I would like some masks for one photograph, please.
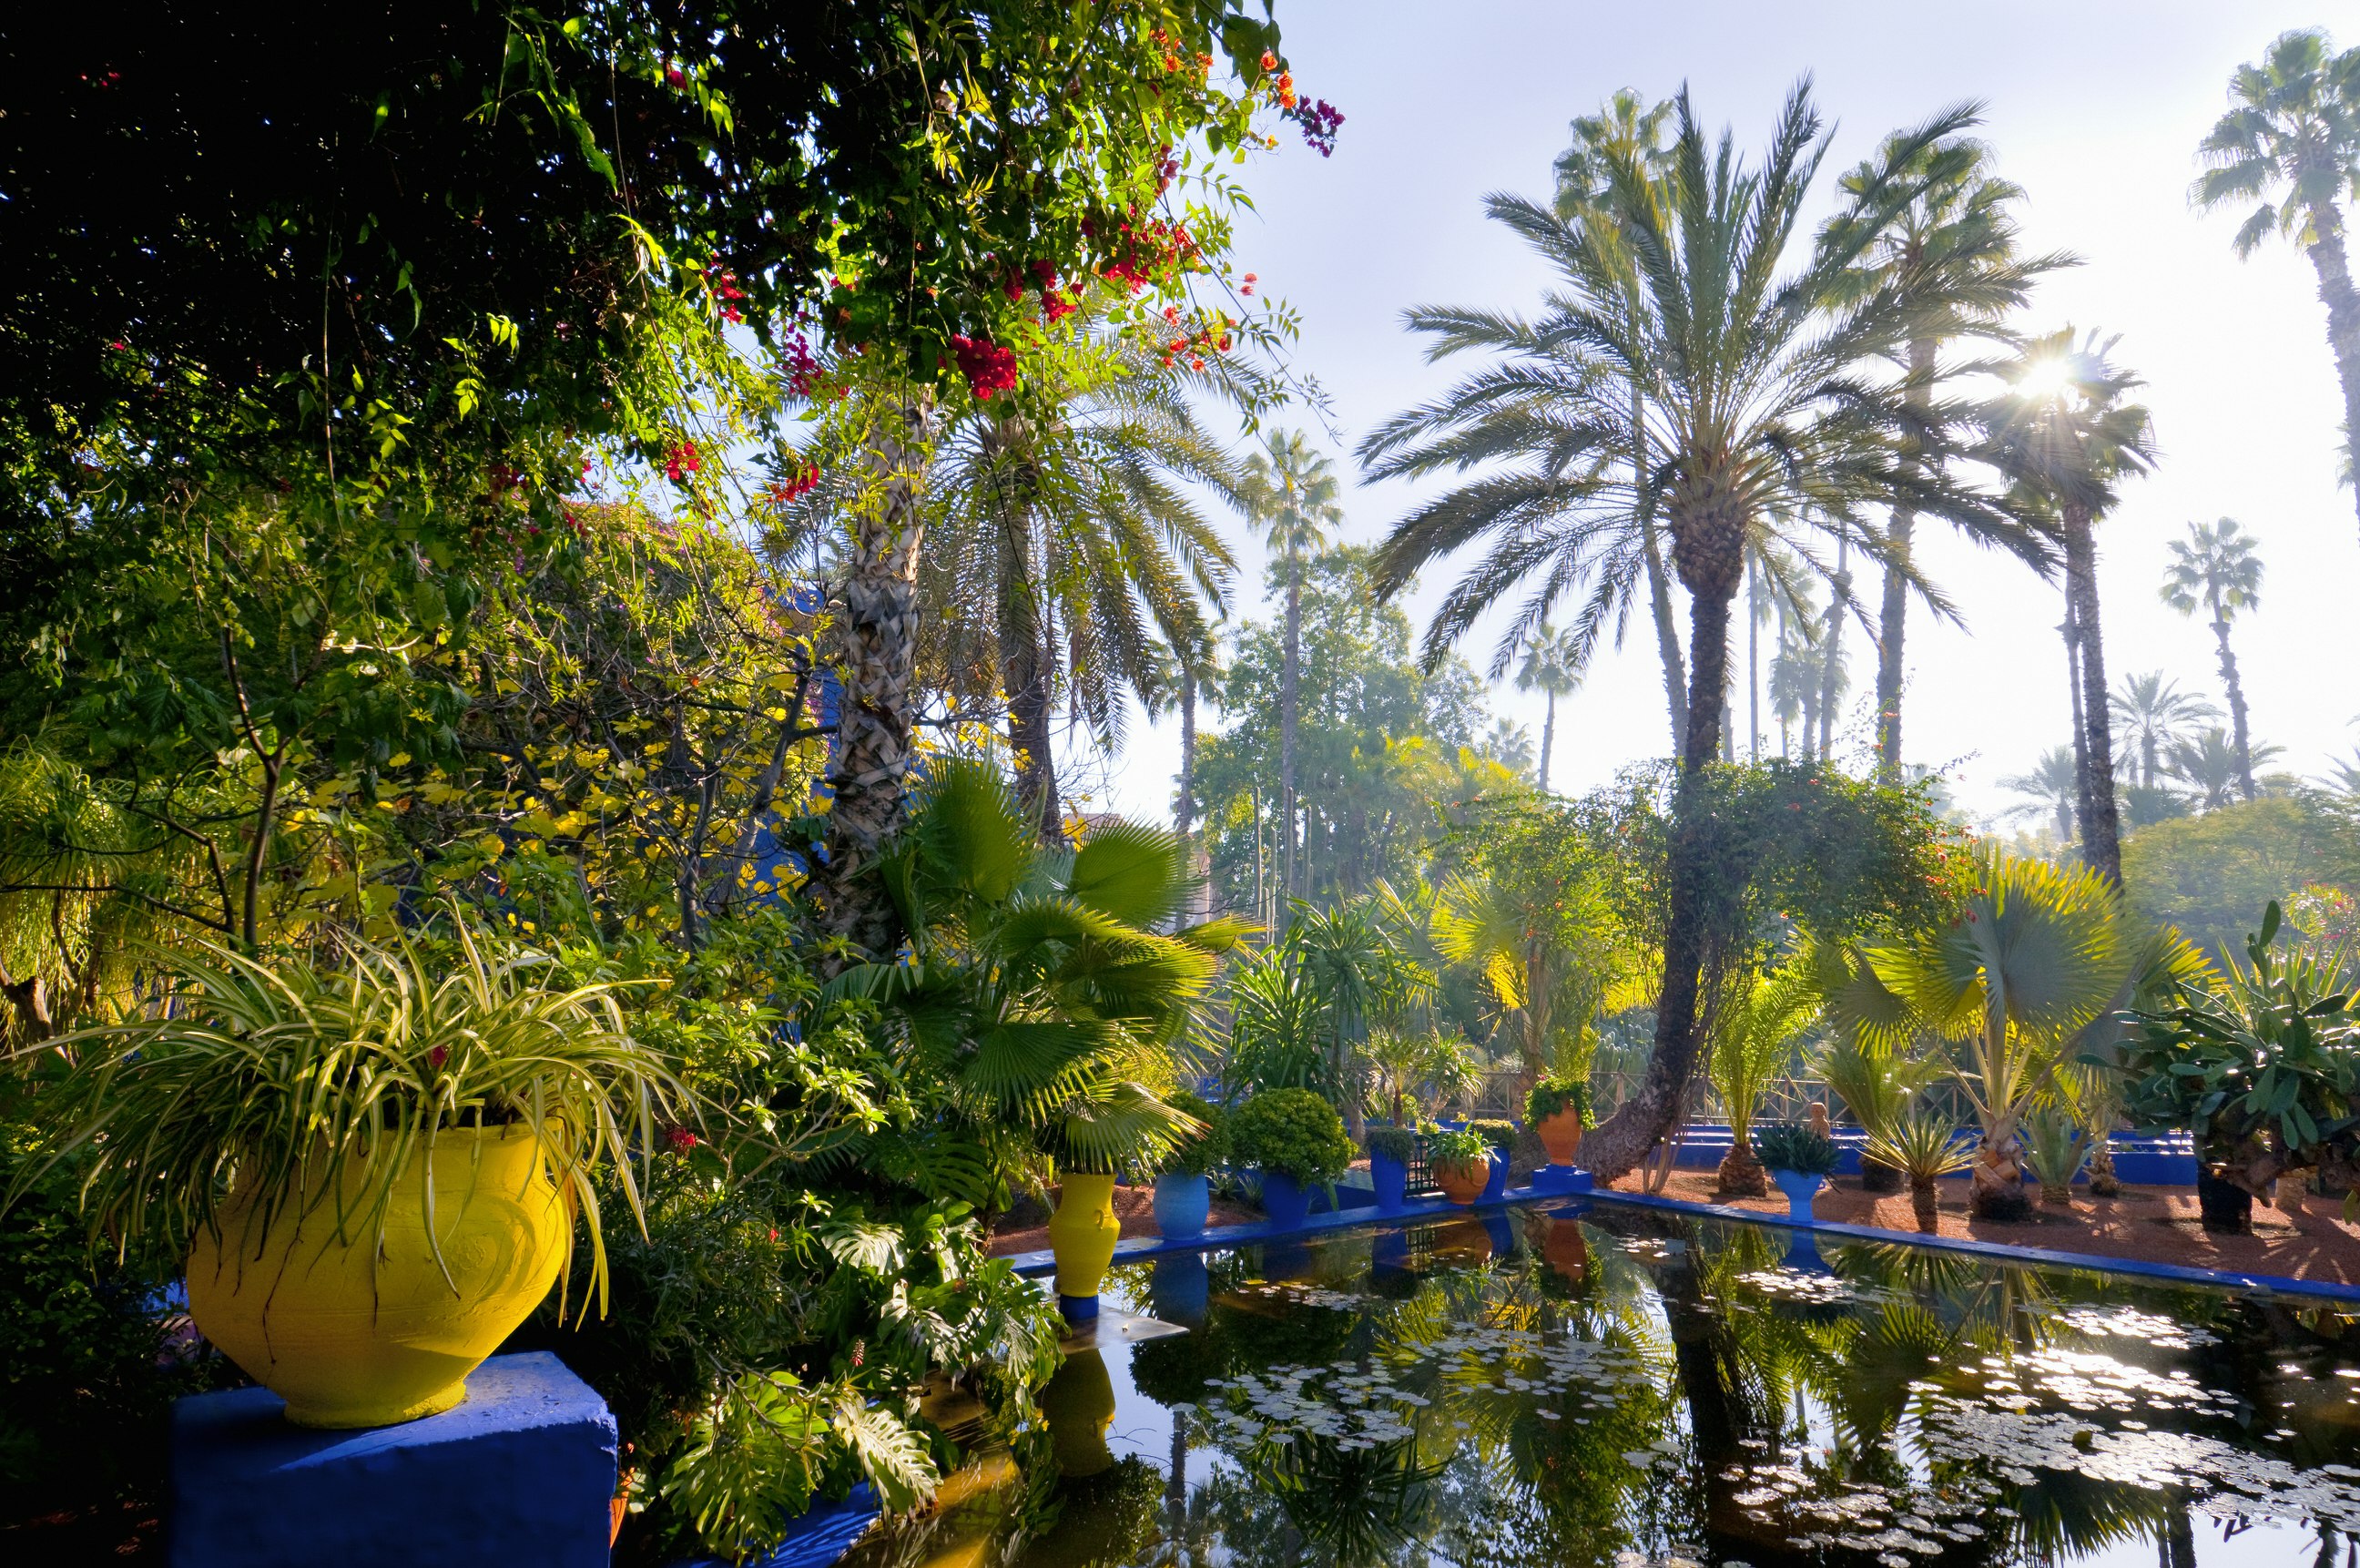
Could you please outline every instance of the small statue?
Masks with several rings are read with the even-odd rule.
[[[1807,1105],[1807,1121],[1811,1131],[1823,1137],[1832,1138],[1832,1130],[1827,1107],[1823,1102],[1812,1101]]]

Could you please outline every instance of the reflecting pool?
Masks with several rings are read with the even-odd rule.
[[[1123,1266],[1109,1281],[1096,1344],[1076,1346],[1045,1397],[1031,1485],[954,1486],[938,1517],[877,1534],[857,1552],[858,1568],[1084,1568],[1084,1564],[1491,1565],[1827,1564],[2360,1564],[2360,1319],[2300,1300],[2143,1284],[2122,1277],[2012,1266],[1907,1246],[1814,1245],[1788,1231],[1575,1201]]]

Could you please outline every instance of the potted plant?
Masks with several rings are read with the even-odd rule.
[[[655,1148],[687,1101],[679,1081],[629,1035],[608,986],[544,987],[539,953],[492,955],[461,919],[449,953],[355,945],[343,968],[271,967],[220,947],[173,959],[166,970],[171,1013],[82,1032],[59,1042],[76,1064],[53,1091],[60,1157],[87,1155],[82,1206],[94,1237],[146,1236],[187,1254],[190,1314],[208,1339],[285,1401],[290,1420],[313,1427],[369,1427],[419,1419],[458,1404],[467,1378],[565,1274],[577,1215],[586,1223],[594,1257],[588,1290],[604,1310],[606,1259],[591,1174],[609,1159],[637,1215],[629,1156]]]
[[[1754,1146],[1774,1182],[1789,1201],[1791,1217],[1800,1220],[1813,1219],[1812,1199],[1836,1168],[1839,1153],[1832,1139],[1805,1124],[1787,1122],[1763,1126],[1756,1135]]]
[[[1469,1129],[1481,1135],[1490,1148],[1490,1168],[1482,1195],[1485,1201],[1496,1201],[1503,1196],[1510,1168],[1510,1156],[1514,1145],[1517,1130],[1513,1123],[1503,1119],[1476,1119],[1467,1124]]]
[[[1407,1166],[1417,1157],[1419,1135],[1407,1127],[1382,1126],[1370,1129],[1367,1139],[1376,1205],[1380,1212],[1398,1213],[1405,1207]]]
[[[1908,1182],[1917,1227],[1921,1234],[1933,1234],[1938,1231],[1937,1179],[1965,1168],[1973,1157],[1972,1147],[1958,1141],[1959,1123],[1916,1107],[1885,1117],[1869,1134],[1868,1153],[1900,1172]]]
[[[1166,1097],[1168,1104],[1191,1117],[1204,1130],[1175,1144],[1164,1159],[1154,1185],[1153,1205],[1160,1234],[1167,1238],[1185,1239],[1202,1235],[1209,1214],[1208,1171],[1225,1161],[1228,1154],[1227,1117],[1223,1111],[1195,1095],[1184,1092]]]
[[[1295,1088],[1269,1089],[1249,1100],[1230,1119],[1232,1157],[1258,1171],[1263,1209],[1274,1230],[1299,1229],[1308,1217],[1311,1186],[1331,1186],[1349,1168],[1356,1150],[1335,1107],[1314,1091]]]
[[[1439,1130],[1425,1135],[1428,1165],[1435,1179],[1453,1203],[1470,1207],[1483,1195],[1491,1172],[1491,1146],[1481,1134],[1470,1128]]]
[[[1526,1124],[1535,1129],[1553,1167],[1570,1168],[1577,1157],[1584,1131],[1590,1124],[1592,1111],[1590,1091],[1586,1081],[1555,1077],[1539,1079],[1526,1094]]]

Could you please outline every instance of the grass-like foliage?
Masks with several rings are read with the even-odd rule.
[[[82,1031],[51,1043],[72,1066],[45,1102],[56,1124],[49,1161],[80,1158],[82,1211],[93,1235],[185,1251],[201,1229],[217,1236],[232,1193],[253,1193],[240,1240],[252,1243],[290,1205],[331,1209],[341,1234],[355,1244],[381,1234],[392,1191],[417,1160],[425,1175],[431,1244],[433,1162],[454,1130],[519,1124],[536,1130],[552,1176],[580,1207],[593,1246],[592,1286],[603,1308],[606,1276],[593,1169],[610,1161],[637,1219],[641,1209],[630,1161],[651,1151],[660,1127],[687,1102],[684,1090],[657,1057],[632,1040],[610,986],[545,987],[535,981],[546,959],[532,951],[495,952],[461,921],[448,945],[359,945],[336,970],[266,964],[219,946],[171,956],[164,970],[169,1012]],[[17,1187],[48,1166],[36,1160]]]
[[[1754,1133],[1753,1143],[1757,1157],[1768,1168],[1791,1170],[1808,1175],[1829,1176],[1834,1172],[1840,1153],[1832,1140],[1806,1124],[1786,1122],[1765,1125]]]
[[[1867,1156],[1902,1171],[1914,1190],[1930,1190],[1937,1179],[1967,1168],[1973,1157],[1973,1146],[1958,1141],[1959,1122],[1920,1105],[1899,1110],[1870,1132],[1866,1146]]]

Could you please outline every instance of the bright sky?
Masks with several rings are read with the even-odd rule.
[[[2041,286],[2024,324],[2121,333],[2116,362],[2147,377],[2163,461],[2101,528],[2101,583],[2109,675],[2157,668],[2219,701],[2211,631],[2158,602],[2167,544],[2191,521],[2233,516],[2259,536],[2267,569],[2261,609],[2235,632],[2257,740],[2286,747],[2278,766],[2315,776],[2360,740],[2360,667],[2346,641],[2360,612],[2360,523],[2335,477],[2340,400],[2309,260],[2279,242],[2241,263],[2229,247],[2234,215],[2197,216],[2187,204],[2196,143],[2224,107],[2228,75],[2285,28],[2314,25],[2360,43],[2360,4],[2200,0],[1992,0],[1971,8],[1862,3],[1409,4],[1393,0],[1280,0],[1289,60],[1304,90],[1346,114],[1338,150],[1325,161],[1293,137],[1245,171],[1259,210],[1240,233],[1239,261],[1303,313],[1298,364],[1332,395],[1338,465],[1374,422],[1447,387],[1459,371],[1425,364],[1399,313],[1414,302],[1532,308],[1546,271],[1480,210],[1494,189],[1544,196],[1569,121],[1624,85],[1663,98],[1688,83],[1707,126],[1734,125],[1742,150],[1759,149],[1781,95],[1804,72],[1838,132],[1825,180],[1861,159],[1883,135],[1960,99],[1982,99],[2000,171],[2028,192],[2020,215],[2031,248],[2074,250],[2087,264]],[[1981,817],[2015,800],[1995,783],[2070,738],[2059,589],[1921,524],[1921,561],[1963,611],[1964,627],[1938,626],[1912,605],[1904,744],[1908,761],[1947,767],[1961,802]],[[1579,792],[1667,746],[1659,668],[1643,614],[1622,652],[1601,658],[1585,690],[1561,705],[1553,786]],[[1161,817],[1177,768],[1176,724],[1134,727],[1127,751],[1106,766],[1098,807]],[[1348,488],[1349,539],[1373,542],[1413,501],[1403,486]],[[1874,654],[1852,631],[1852,733],[1864,746]],[[1494,704],[1540,735],[1540,703],[1503,687]],[[1408,606],[1418,623],[1447,581],[1437,570]],[[1258,548],[1233,527],[1249,587],[1259,582]],[[1489,639],[1465,650],[1480,665]]]

